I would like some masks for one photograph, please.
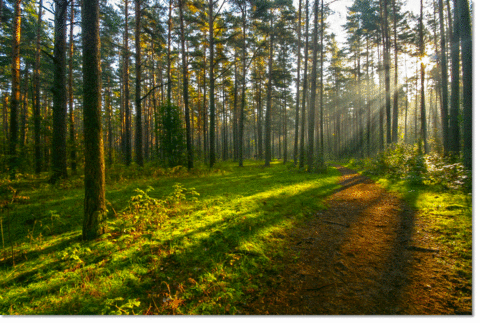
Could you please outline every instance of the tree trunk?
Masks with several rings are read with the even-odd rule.
[[[52,176],[50,181],[54,182],[61,178],[67,178],[67,166],[66,135],[67,131],[66,124],[67,100],[66,75],[66,32],[67,10],[68,4],[67,0],[57,0],[55,3],[55,32],[54,55],[54,70],[53,93],[53,122],[52,145]]]
[[[468,170],[472,170],[472,110],[473,106],[472,95],[472,74],[473,70],[472,59],[472,31],[470,13],[468,0],[456,0],[455,6],[458,6],[459,18],[459,25],[462,53],[463,90],[463,97],[464,113],[463,117],[464,123],[464,128],[463,132],[464,136],[464,165]]]
[[[69,78],[68,82],[69,104],[69,122],[70,130],[69,134],[70,148],[70,157],[71,167],[72,173],[76,174],[76,153],[75,130],[74,114],[73,105],[73,64],[74,42],[73,34],[74,24],[74,12],[75,14],[74,0],[70,0],[71,5],[70,22],[70,33],[69,56]]]
[[[103,223],[105,219],[106,210],[105,203],[105,181],[104,156],[101,117],[101,82],[99,20],[99,0],[82,0],[82,30],[83,52],[83,98],[84,120],[85,155],[85,189],[84,218],[82,235],[84,240],[92,240],[104,232]]]
[[[398,143],[398,120],[399,108],[398,99],[399,95],[398,80],[398,56],[397,33],[397,19],[396,0],[393,0],[392,7],[393,5],[393,14],[394,24],[393,28],[394,36],[394,83],[393,106],[392,130],[392,139],[393,143]]]
[[[306,0],[306,13],[305,34],[305,38],[304,71],[303,87],[302,100],[302,107],[301,126],[299,154],[299,168],[302,169],[305,163],[305,140],[306,106],[308,87],[308,80],[307,76],[308,68],[308,42],[309,20],[309,2],[310,1]]]
[[[271,140],[272,140],[271,133],[271,120],[272,98],[272,92],[273,56],[273,33],[270,33],[269,38],[269,49],[268,66],[267,97],[265,119],[265,166],[270,166],[272,152],[271,145],[272,145]]]
[[[319,8],[318,0],[314,0],[314,20],[313,43],[312,72],[311,83],[311,93],[308,126],[308,145],[307,164],[307,168],[308,172],[313,172],[314,150],[314,138],[315,116],[316,91],[317,73],[317,64],[318,30],[318,6]]]
[[[40,45],[42,21],[43,0],[39,0],[38,16],[37,25],[36,45],[35,56],[35,65],[33,78],[34,94],[33,106],[34,122],[34,139],[35,161],[35,173],[38,174],[41,172],[42,162],[40,136],[41,117],[40,110],[40,59],[41,58],[40,51]],[[1,13],[0,18],[1,20]]]
[[[185,111],[186,134],[187,152],[187,164],[189,170],[193,168],[193,153],[190,133],[191,133],[189,106],[188,80],[188,69],[186,56],[185,43],[184,23],[184,19],[183,14],[184,4],[183,0],[179,0],[179,14],[180,18],[181,40],[182,59],[183,77],[183,95]]]
[[[16,0],[15,5],[13,22],[12,51],[12,84],[10,108],[10,145],[9,149],[10,159],[9,163],[10,169],[10,178],[15,179],[18,160],[17,152],[18,130],[18,109],[20,101],[20,48],[21,26],[21,0]]]
[[[244,8],[240,5],[242,13],[242,89],[241,102],[239,124],[239,167],[243,167],[243,145],[244,139],[243,141],[244,135],[244,117],[246,102],[246,3]]]
[[[169,7],[168,22],[168,26],[167,47],[167,101],[169,105],[172,101],[171,88],[172,83],[171,76],[171,42],[172,20],[172,12],[173,0],[169,0]]]
[[[209,48],[210,54],[209,77],[210,87],[209,91],[210,117],[210,153],[209,166],[212,167],[215,163],[215,110],[214,93],[215,89],[214,87],[215,83],[214,74],[214,42],[213,25],[214,21],[213,12],[213,0],[209,0],[209,6],[208,11],[209,19]]]
[[[391,118],[391,111],[390,88],[390,39],[388,21],[388,5],[387,7],[388,0],[384,0],[383,10],[384,10],[383,18],[384,20],[384,35],[385,39],[384,56],[385,80],[385,100],[386,122],[386,142],[388,146],[392,141]]]
[[[423,143],[423,149],[426,154],[428,152],[427,139],[426,109],[425,102],[425,63],[421,59],[421,69],[420,73],[421,81],[421,100],[420,104],[421,122],[421,140]],[[421,0],[420,3],[421,8],[420,11],[420,56],[423,58],[425,55],[425,51],[423,31],[423,0]]]
[[[440,34],[441,52],[440,50],[441,58],[441,89],[442,87],[441,95],[442,101],[441,108],[442,128],[444,152],[446,154],[450,151],[449,138],[448,111],[448,77],[447,70],[446,47],[445,34],[444,21],[444,17],[443,0],[438,0],[439,8]]]
[[[130,56],[128,44],[129,33],[128,32],[128,0],[125,0],[125,4],[124,11],[125,15],[124,46],[124,69],[123,73],[124,89],[124,104],[125,126],[125,136],[124,140],[125,146],[124,156],[125,160],[125,163],[128,167],[131,163],[131,119],[130,104],[129,81],[129,64]]]
[[[135,160],[138,165],[139,166],[143,167],[144,163],[143,148],[143,138],[142,115],[141,88],[142,77],[141,72],[141,60],[140,31],[140,23],[141,17],[140,0],[135,0],[135,47],[136,51],[135,56],[135,111],[136,109],[135,123],[136,127],[135,128]]]
[[[300,81],[301,59],[301,20],[302,14],[301,15],[302,7],[302,0],[299,0],[298,18],[297,31],[297,69],[296,90],[295,123],[295,128],[294,151],[293,155],[294,161],[294,166],[298,165],[297,164],[298,150],[299,123],[299,118],[300,96]]]
[[[453,31],[451,41],[451,59],[452,63],[451,68],[452,73],[451,86],[451,122],[450,126],[451,134],[451,150],[456,154],[460,154],[460,122],[459,117],[460,89],[459,84],[460,76],[459,74],[460,70],[459,65],[460,59],[459,55],[460,47],[459,15],[457,7],[454,7],[454,20]]]

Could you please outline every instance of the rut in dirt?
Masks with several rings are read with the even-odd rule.
[[[425,224],[416,219],[414,211],[402,200],[378,186],[369,179],[343,167],[337,167],[342,174],[341,187],[327,201],[328,209],[318,213],[302,227],[294,229],[289,235],[288,255],[281,260],[286,266],[283,274],[266,282],[276,286],[244,308],[247,314],[352,314],[471,314],[471,299],[456,299],[452,292],[453,286],[451,274],[446,264],[448,260],[429,235],[424,232]]]

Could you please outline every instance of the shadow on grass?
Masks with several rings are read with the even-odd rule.
[[[200,226],[189,232],[170,237],[160,232],[161,240],[149,239],[147,244],[139,244],[134,241],[120,249],[97,251],[90,255],[83,255],[83,266],[72,269],[66,261],[52,261],[4,281],[3,285],[22,286],[29,289],[28,295],[54,296],[49,294],[62,294],[56,304],[37,309],[39,314],[91,314],[108,313],[110,309],[119,310],[123,302],[130,299],[141,299],[143,304],[140,311],[146,311],[145,304],[152,304],[154,298],[149,295],[159,290],[167,291],[162,281],[169,281],[170,295],[183,290],[178,286],[183,285],[188,277],[199,281],[208,276],[217,275],[216,271],[221,267],[229,266],[229,276],[224,278],[231,288],[237,290],[235,296],[218,296],[224,297],[222,302],[237,303],[248,300],[240,297],[247,280],[256,280],[256,274],[268,269],[270,254],[265,254],[267,244],[272,248],[271,234],[278,229],[282,229],[292,223],[300,221],[313,212],[322,207],[321,202],[337,185],[320,183],[315,187],[296,193],[286,193],[286,184],[293,185],[295,181],[281,178],[268,187],[271,177],[266,174],[249,174],[247,169],[244,174],[229,174],[212,180],[208,178],[196,180],[188,179],[172,179],[147,183],[159,187],[168,187],[159,193],[171,190],[170,183],[179,182],[200,191],[208,192],[212,186],[222,194],[242,195],[240,202],[250,203],[248,208],[234,214],[230,213],[212,222]],[[79,238],[72,237],[67,240],[61,241],[42,250],[26,252],[25,266],[35,259],[64,250]],[[102,291],[93,287],[81,287],[86,281],[103,285],[102,280],[120,272],[129,272],[137,278],[125,279]],[[56,279],[54,284],[45,284],[35,287],[37,280],[48,270],[55,272],[64,282],[64,286]],[[124,196],[130,192],[125,190],[109,193],[109,199],[120,208],[128,203]],[[206,296],[199,289],[192,287],[184,301],[193,301],[197,298]],[[247,201],[256,195],[272,189],[280,189],[278,194],[253,201]],[[62,271],[76,273],[81,276],[83,281],[73,281],[60,275]],[[103,240],[97,240],[92,242],[80,243],[83,248],[94,248]],[[264,183],[258,187],[249,187],[249,181],[255,179],[257,183],[260,175]],[[241,268],[230,265],[231,255],[236,255],[241,258],[237,262]],[[88,272],[92,266],[102,267],[105,272],[96,274]],[[298,181],[315,181],[317,176],[299,177]],[[115,252],[124,254],[122,260],[111,260]],[[69,288],[76,291],[77,298],[63,291]],[[212,197],[205,193],[198,202]],[[28,302],[28,296],[22,295],[22,302]],[[123,299],[112,303],[111,300],[119,297]],[[337,176],[333,172],[323,178]],[[317,199],[316,203],[311,203],[311,199]],[[53,277],[53,273],[42,277]],[[215,313],[220,313],[214,310],[205,310]],[[5,313],[5,307],[0,312]],[[187,239],[190,243],[184,244]]]

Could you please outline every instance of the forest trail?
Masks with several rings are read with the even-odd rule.
[[[275,281],[271,289],[244,308],[246,314],[398,314],[422,315],[427,314],[472,314],[471,284],[453,273],[453,261],[435,242],[425,219],[416,216],[415,212],[402,200],[382,188],[369,179],[343,167],[337,167],[342,174],[341,186],[327,201],[328,209],[317,213],[301,227],[296,228],[288,234],[288,246],[284,258],[275,260],[287,263],[282,275],[270,279]],[[467,291],[468,297],[461,298],[459,291]]]

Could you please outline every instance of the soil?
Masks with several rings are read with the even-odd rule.
[[[337,167],[342,174],[341,187],[327,201],[328,209],[317,213],[301,227],[296,228],[287,234],[288,246],[284,258],[273,260],[284,263],[284,270],[279,276],[267,278],[266,285],[272,286],[243,309],[245,314],[318,314],[377,315],[402,314],[419,315],[472,314],[472,287],[467,278],[458,276],[453,269],[454,259],[436,243],[427,217],[417,217],[414,210],[399,198],[383,189],[369,179],[343,167]]]

